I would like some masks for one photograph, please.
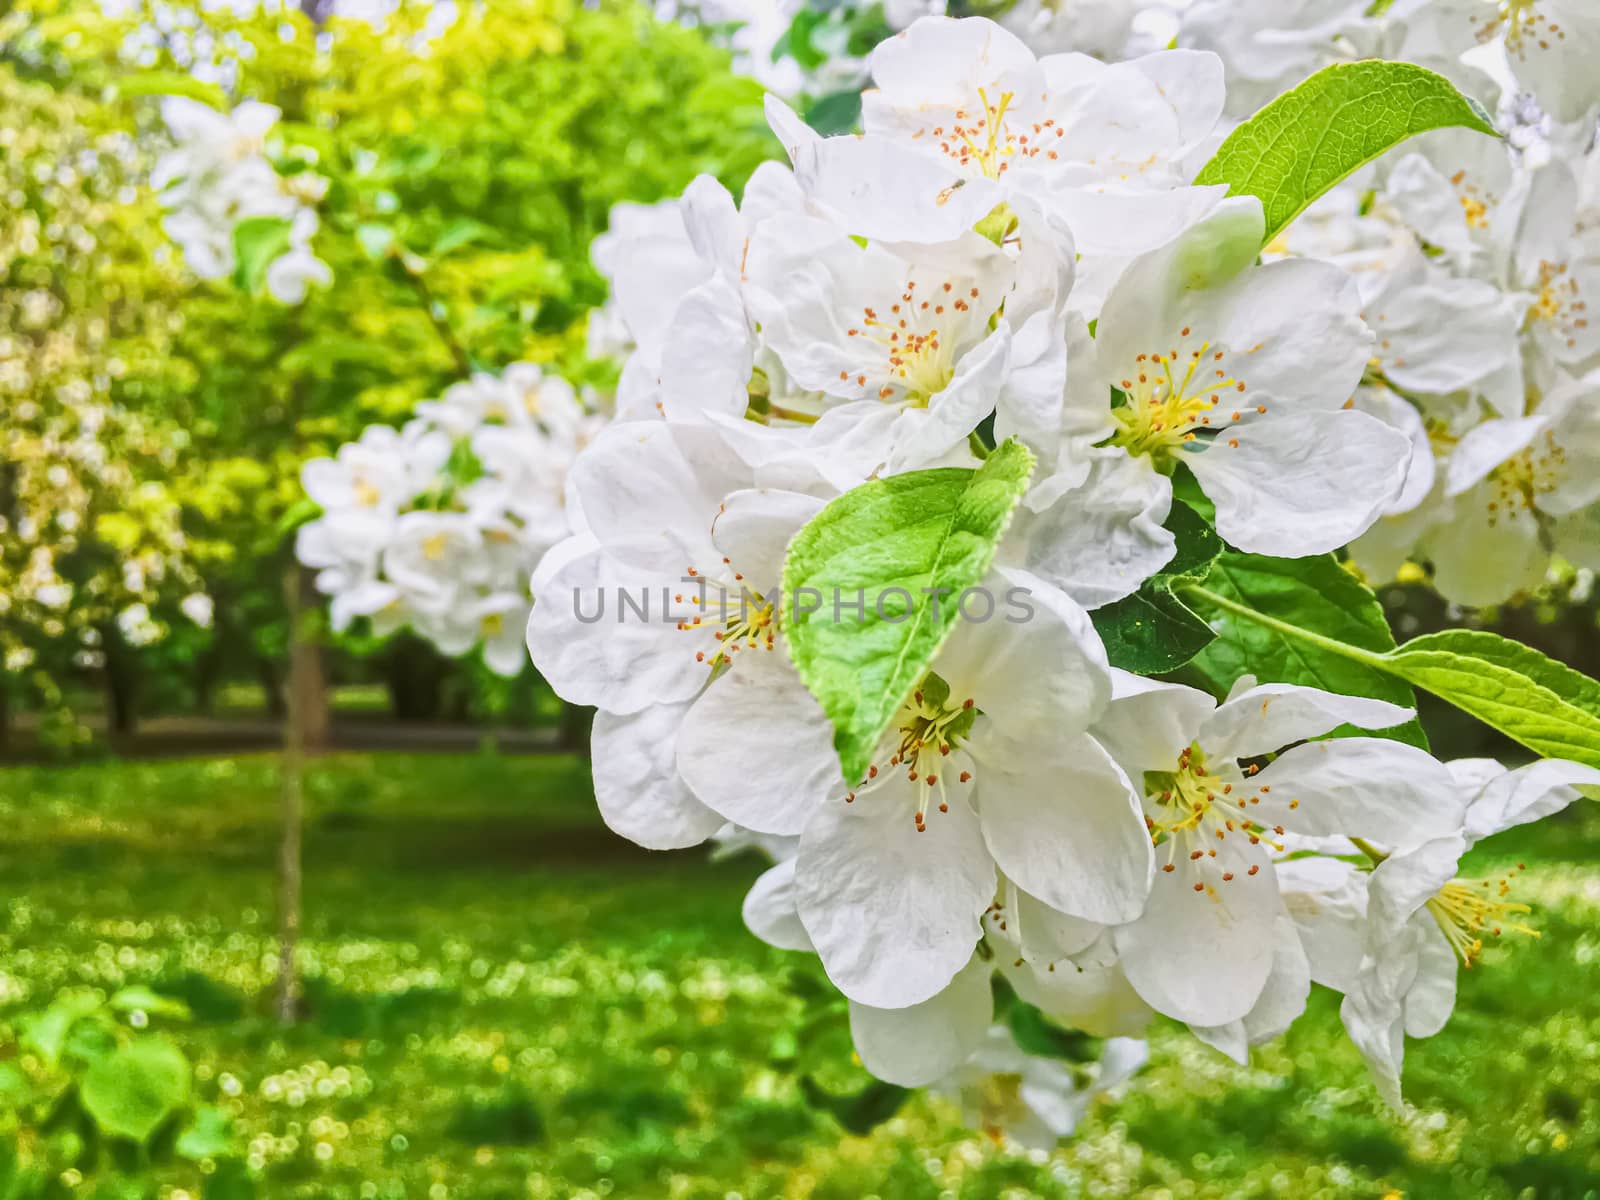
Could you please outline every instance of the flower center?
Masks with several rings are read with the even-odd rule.
[[[743,649],[774,650],[778,627],[777,604],[759,592],[744,586],[744,576],[734,571],[732,577],[733,585],[712,579],[691,565],[684,573],[698,582],[699,592],[693,595],[675,594],[674,603],[691,605],[696,612],[689,619],[678,622],[676,628],[682,632],[712,628],[719,647],[712,655],[699,650],[695,656],[696,663],[708,664],[713,672],[728,664],[734,654]],[[729,560],[724,558],[724,567],[731,570]]]
[[[1465,967],[1471,968],[1483,950],[1483,933],[1498,939],[1506,929],[1533,937],[1541,937],[1540,932],[1524,924],[1507,920],[1508,917],[1519,917],[1532,911],[1529,906],[1509,901],[1513,880],[1525,868],[1520,863],[1514,871],[1494,880],[1452,880],[1425,904]]]
[[[977,1087],[978,1122],[980,1131],[996,1145],[1003,1143],[1008,1129],[1021,1125],[1030,1114],[1022,1095],[1023,1078],[1018,1072],[988,1074]]]
[[[1556,443],[1552,432],[1547,430],[1542,439],[1496,467],[1488,477],[1491,493],[1487,506],[1489,526],[1496,526],[1501,519],[1513,520],[1525,513],[1531,514],[1536,510],[1538,498],[1555,489],[1564,473],[1566,456],[1564,449]]]
[[[1246,406],[1239,398],[1247,386],[1227,365],[1228,352],[1203,339],[1197,348],[1160,350],[1137,356],[1132,373],[1118,382],[1124,401],[1112,410],[1118,427],[1109,442],[1135,455],[1149,455],[1162,469],[1175,465],[1177,454],[1186,443],[1213,439],[1224,427],[1244,419],[1250,413],[1265,414],[1265,405]],[[1192,337],[1192,329],[1185,327],[1180,336],[1186,344]],[[1224,396],[1239,407],[1225,406]],[[1226,444],[1237,447],[1236,438]]]
[[[424,557],[431,562],[438,562],[444,558],[448,544],[447,534],[441,532],[431,534],[423,539],[421,546]]]
[[[930,671],[901,707],[880,749],[889,751],[885,770],[869,765],[866,778],[846,798],[848,804],[878,788],[904,768],[907,781],[920,785],[914,823],[919,833],[926,830],[927,809],[937,793],[938,811],[948,812],[946,759],[962,748],[981,712],[971,697],[954,701],[948,683],[935,673]],[[970,769],[958,769],[956,783],[969,784],[974,776]]]
[[[362,476],[354,480],[352,489],[358,504],[364,507],[376,507],[381,499],[381,491]]]
[[[1018,126],[1010,119],[1015,93],[1001,92],[992,100],[988,89],[980,87],[977,91],[978,106],[956,110],[951,125],[918,130],[912,138],[920,138],[926,132],[938,141],[941,152],[967,171],[991,179],[999,179],[1016,160],[1044,156],[1051,161],[1059,158],[1058,152],[1053,147],[1065,132],[1053,119]]]
[[[1531,41],[1540,50],[1549,50],[1553,40],[1565,40],[1567,33],[1537,10],[1538,0],[1496,0],[1496,13],[1477,28],[1477,38],[1483,42],[1492,41],[1503,30],[1507,50],[1520,57],[1524,56]]]
[[[1578,280],[1570,275],[1567,264],[1555,264],[1547,261],[1541,263],[1535,299],[1528,311],[1527,323],[1544,322],[1555,327],[1558,334],[1564,334],[1568,348],[1577,345],[1577,332],[1588,328],[1587,308]]]
[[[1485,195],[1468,179],[1466,170],[1459,170],[1451,178],[1451,182],[1458,191],[1457,196],[1467,226],[1474,230],[1487,230],[1490,225],[1489,215],[1493,204],[1497,202],[1495,197]]]
[[[1203,749],[1196,742],[1180,753],[1176,770],[1145,772],[1144,785],[1146,796],[1146,824],[1154,847],[1167,846],[1166,861],[1160,869],[1169,874],[1178,870],[1181,862],[1195,864],[1218,857],[1218,850],[1232,837],[1256,845],[1264,842],[1276,849],[1283,848],[1271,838],[1284,833],[1282,826],[1267,827],[1250,817],[1248,809],[1270,790],[1270,785],[1255,788],[1245,780],[1256,772],[1254,765],[1242,772],[1230,762],[1222,770],[1208,769]],[[1215,895],[1214,885],[1202,879],[1193,884],[1194,892]],[[1234,880],[1232,871],[1220,875],[1224,883]],[[1252,863],[1246,874],[1256,875],[1260,867]]]
[[[847,330],[847,337],[864,339],[883,348],[886,362],[878,398],[889,401],[899,390],[913,407],[926,407],[930,399],[946,387],[955,374],[955,348],[951,336],[951,323],[964,319],[982,292],[976,285],[962,285],[953,280],[938,281],[918,292],[918,282],[910,279],[883,316],[876,307],[863,307],[860,326]],[[855,376],[859,387],[867,384],[866,374]],[[848,381],[852,374],[841,370],[839,380]]]

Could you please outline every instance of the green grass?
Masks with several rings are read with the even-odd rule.
[[[1462,982],[1462,1004],[1445,1034],[1410,1048],[1406,1084],[1419,1115],[1405,1125],[1384,1114],[1337,1022],[1336,997],[1321,992],[1292,1034],[1240,1069],[1166,1024],[1153,1031],[1153,1062],[1124,1099],[1102,1103],[1075,1141],[1049,1159],[1007,1154],[964,1130],[946,1102],[920,1097],[869,1138],[853,1138],[806,1105],[792,1076],[772,1055],[804,1013],[796,981],[816,978],[814,963],[761,946],[740,925],[739,898],[762,865],[751,857],[712,864],[701,854],[647,855],[613,839],[594,818],[584,767],[570,760],[391,756],[329,757],[312,767],[306,857],[308,1021],[286,1032],[271,1022],[275,761],[268,757],[0,771],[0,1024],[68,986],[151,983],[187,996],[198,1019],[172,1032],[199,1066],[201,1097],[230,1109],[268,1197],[705,1197],[918,1200],[1089,1196],[1571,1198],[1600,1196],[1600,807],[1484,846],[1473,869],[1521,859],[1544,938],[1496,947]],[[192,1168],[176,1167],[167,1182],[195,1194]]]

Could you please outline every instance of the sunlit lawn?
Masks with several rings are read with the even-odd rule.
[[[563,758],[333,757],[314,764],[307,843],[307,1022],[285,1033],[268,1018],[272,965],[275,762],[268,757],[0,771],[4,908],[0,910],[0,1022],[43,1003],[61,987],[146,982],[186,997],[198,1020],[172,1032],[201,1066],[201,1094],[232,1109],[267,1196],[901,1198],[1155,1195],[1242,1196],[1594,1197],[1600,1194],[1600,808],[1486,845],[1473,869],[1520,859],[1545,937],[1495,949],[1462,983],[1463,1003],[1446,1034],[1411,1049],[1406,1086],[1420,1113],[1406,1126],[1382,1114],[1337,1023],[1336,997],[1320,993],[1290,1037],[1241,1070],[1169,1026],[1155,1030],[1153,1063],[1123,1100],[1103,1103],[1077,1141],[1046,1163],[1006,1154],[964,1130],[945,1101],[920,1099],[867,1139],[851,1137],[810,1107],[772,1053],[802,1011],[788,972],[815,973],[807,959],[766,949],[742,929],[738,900],[762,865],[751,857],[711,864],[700,852],[649,856],[613,839],[594,817],[583,765]]]

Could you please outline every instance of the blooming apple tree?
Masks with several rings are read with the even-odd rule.
[[[565,478],[570,535],[540,560],[526,637],[534,662],[565,698],[594,707],[595,796],[611,828],[649,849],[754,840],[776,860],[745,901],[746,923],[773,946],[817,955],[844,1003],[860,1061],[888,1085],[950,1088],[988,1125],[1038,1143],[1069,1131],[1083,1094],[1054,1075],[1039,1028],[1110,1038],[1097,1076],[1109,1085],[1137,1064],[1137,1036],[1160,1013],[1236,1060],[1291,1026],[1315,981],[1343,992],[1345,1026],[1397,1108],[1404,1041],[1443,1028],[1461,964],[1473,965],[1490,939],[1532,927],[1511,880],[1458,879],[1460,855],[1480,837],[1557,812],[1600,783],[1600,706],[1594,681],[1489,632],[1449,631],[1398,645],[1355,567],[1379,551],[1428,557],[1446,594],[1486,603],[1539,579],[1553,552],[1582,563],[1597,496],[1585,461],[1600,388],[1586,314],[1584,172],[1540,151],[1544,117],[1503,130],[1445,74],[1411,62],[1337,60],[1350,31],[1316,28],[1283,71],[1316,71],[1230,132],[1222,58],[1178,48],[1111,62],[1035,48],[995,21],[927,16],[871,51],[860,135],[823,137],[775,98],[767,111],[792,167],[763,166],[738,199],[703,177],[675,203],[620,211],[594,254],[614,297],[590,328],[595,344],[626,352],[613,422],[587,442]],[[1521,768],[1436,759],[1413,715],[1417,688],[1457,705],[1540,757]],[[1582,49],[1586,25],[1483,4],[1471,32],[1517,68],[1542,38]],[[1363,4],[1350,28],[1400,38],[1443,13]],[[1262,37],[1246,4],[1226,44]]]

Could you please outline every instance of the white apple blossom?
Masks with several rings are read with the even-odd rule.
[[[600,708],[594,728],[595,787],[602,814],[615,831],[653,849],[695,845],[715,833],[725,820],[695,798],[678,775],[674,760],[679,734],[692,718],[721,737],[727,733],[695,713],[746,675],[766,680],[773,689],[805,693],[784,656],[772,653],[777,638],[776,591],[786,541],[836,491],[815,466],[807,473],[804,458],[772,467],[761,460],[784,434],[751,425],[736,438],[711,424],[662,421],[614,423],[575,462],[568,486],[581,514],[582,530],[550,551],[531,583],[536,602],[526,633],[533,662],[563,698]],[[772,479],[793,490],[760,491]]]
[[[1138,1038],[1109,1038],[1101,1045],[1099,1058],[1086,1063],[1069,1063],[1025,1051],[1007,1027],[995,1024],[965,1064],[934,1085],[934,1090],[950,1095],[960,1103],[966,1122],[998,1143],[1036,1151],[1052,1151],[1062,1138],[1070,1136],[1098,1098],[1123,1087],[1149,1060],[1149,1044]]]
[[[1455,828],[1403,849],[1384,842],[1366,848],[1377,861],[1366,871],[1338,858],[1305,859],[1281,865],[1290,878],[1286,898],[1310,955],[1313,979],[1346,994],[1340,1011],[1348,1033],[1365,1056],[1381,1094],[1396,1110],[1403,1107],[1400,1087],[1405,1037],[1428,1038],[1442,1030],[1455,1005],[1458,967],[1476,964],[1486,942],[1511,932],[1536,936],[1528,906],[1515,899],[1515,883],[1521,867],[1490,879],[1458,879],[1460,858],[1479,841],[1501,831],[1555,814],[1580,798],[1579,788],[1600,786],[1600,771],[1561,760],[1544,760],[1509,772],[1491,760],[1459,760],[1448,765],[1465,803]]]
[[[518,363],[498,375],[482,372],[417,407],[419,415],[402,429],[370,426],[358,441],[341,447],[336,458],[311,459],[301,471],[307,494],[324,512],[298,530],[296,548],[299,561],[317,570],[317,587],[330,596],[332,626],[342,630],[358,617],[370,618],[375,632],[385,634],[409,625],[447,654],[460,655],[481,644],[487,665],[503,675],[515,675],[525,665],[524,630],[531,601],[527,582],[545,552],[572,532],[566,485],[570,465],[602,423],[582,405],[570,383],[530,363]]]
[[[1204,692],[1117,673],[1117,696],[1095,731],[1131,778],[1142,781],[1144,811],[1158,866],[1149,905],[1138,919],[1114,930],[1117,959],[1140,996],[1158,1011],[1185,1021],[1214,1044],[1233,1049],[1282,1031],[1303,1005],[1307,967],[1279,895],[1273,852],[1284,836],[1369,836],[1398,845],[1415,845],[1459,824],[1462,804],[1447,770],[1423,750],[1382,738],[1345,738],[1295,745],[1262,769],[1247,761],[1346,724],[1382,729],[1406,721],[1411,711],[1393,705],[1285,684],[1256,684],[1246,676],[1220,707]]]
[[[1041,441],[1080,429],[1138,463],[1150,505],[1164,513],[1170,474],[1180,465],[1190,469],[1216,508],[1217,529],[1227,541],[1243,550],[1294,558],[1340,547],[1370,527],[1400,493],[1411,451],[1407,438],[1352,405],[1371,351],[1372,337],[1360,318],[1360,299],[1349,275],[1327,264],[1301,260],[1252,265],[1264,223],[1259,201],[1228,200],[1169,245],[1136,261],[1120,279],[1101,312],[1095,337],[1073,369],[1074,382],[1061,413],[1007,413],[1017,429],[1035,429]],[[1122,402],[1107,410],[1105,397],[1115,389]]]
[[[267,217],[286,223],[288,244],[266,267],[265,282],[269,294],[280,303],[293,306],[304,302],[310,286],[327,286],[332,280],[331,270],[310,248],[319,224],[314,204],[322,198],[327,181],[309,170],[282,176],[267,157],[268,138],[282,113],[274,106],[246,100],[225,114],[186,97],[164,97],[162,115],[177,145],[157,162],[151,178],[169,212],[163,227],[182,248],[189,267],[203,279],[221,279],[235,270],[234,230],[242,221]]]

